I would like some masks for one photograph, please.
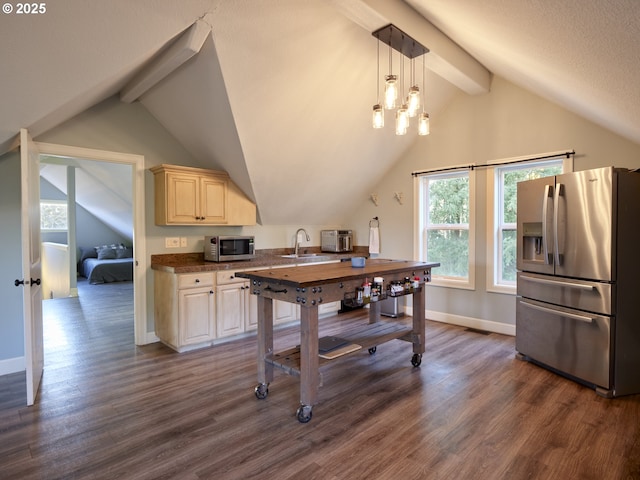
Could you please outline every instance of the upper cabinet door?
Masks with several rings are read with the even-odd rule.
[[[167,223],[176,223],[180,224],[187,223],[192,223],[200,220],[199,208],[200,198],[199,192],[200,186],[198,177],[180,174],[168,173],[166,177],[167,188],[166,193],[166,205]]]
[[[228,197],[227,193],[228,187],[228,183],[226,179],[214,176],[204,176],[200,178],[200,192],[201,196],[200,201],[200,213],[202,221],[206,223],[213,223],[220,224],[227,223],[227,201]]]

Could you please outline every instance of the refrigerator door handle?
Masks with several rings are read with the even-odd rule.
[[[550,257],[548,251],[548,238],[547,234],[548,228],[548,200],[553,194],[551,185],[545,185],[545,189],[544,193],[542,210],[543,208],[542,227],[542,238],[543,254],[545,266],[551,264]]]
[[[558,225],[559,203],[560,199],[559,197],[564,195],[564,189],[563,184],[559,183],[556,186],[554,197],[554,203],[553,207],[554,213],[553,225],[554,247],[554,259],[556,267],[561,265],[562,256],[559,251],[558,229]]]
[[[561,311],[550,308],[532,304],[524,301],[520,301],[523,305],[532,309],[541,311],[547,313],[580,321],[587,323],[593,323],[594,320],[593,317]]]
[[[522,280],[525,280],[529,282],[536,283],[544,284],[554,286],[560,286],[583,290],[588,291],[592,291],[595,287],[592,285],[584,284],[553,280],[545,279],[534,277],[530,277],[523,275],[519,278]]]

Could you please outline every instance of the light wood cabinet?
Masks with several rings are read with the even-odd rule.
[[[251,285],[248,279],[237,277],[236,273],[243,270],[224,270],[204,272],[175,274],[160,270],[154,270],[154,309],[156,334],[163,343],[180,352],[211,345],[220,340],[256,330],[258,321],[257,296],[251,294]],[[300,305],[276,299],[273,303],[273,317],[274,325],[290,323],[300,319]],[[328,314],[338,310],[340,302],[331,302],[320,306],[319,313]],[[256,268],[248,268],[248,270],[259,270],[273,268],[284,268],[291,265],[281,265],[272,267]]]
[[[336,301],[338,302],[332,302],[320,304],[318,310],[319,315],[328,315],[337,313],[340,309],[341,305],[340,301]]]
[[[210,345],[216,337],[216,309],[215,278],[214,273],[208,272],[181,274],[175,274],[154,270],[154,310],[156,334],[162,342],[179,352]]]
[[[231,271],[217,272],[217,336],[220,338],[243,333],[247,322],[246,318],[249,313],[249,281],[245,279],[235,277],[235,272]]]
[[[273,321],[274,325],[277,325],[295,321],[300,318],[300,307],[295,304],[279,300],[275,300],[273,303]]]
[[[160,225],[256,225],[256,207],[230,179],[226,172],[196,168],[162,164],[150,169],[154,175],[155,215],[155,224]]]

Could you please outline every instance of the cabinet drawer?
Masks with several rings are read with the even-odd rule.
[[[213,273],[205,272],[200,273],[186,274],[182,274],[178,275],[178,289],[193,288],[197,287],[214,286],[214,277]]]
[[[216,273],[216,277],[217,285],[222,285],[227,284],[247,282],[250,280],[246,278],[237,277],[235,273],[241,272],[247,270],[266,270],[272,267],[260,267],[256,268],[254,267],[252,268],[237,270],[231,270],[219,271]]]
[[[249,280],[245,278],[236,277],[236,271],[228,270],[223,271],[218,271],[216,274],[217,284],[220,285],[236,283],[241,283]]]
[[[607,389],[611,388],[610,365],[612,355],[611,346],[611,338],[614,318],[589,313],[517,297],[516,310],[516,351],[555,369]]]
[[[611,284],[574,279],[566,280],[546,275],[518,272],[517,277],[517,294],[523,297],[532,298],[545,302],[560,305],[566,305],[567,307],[609,315],[614,315],[613,307],[616,303],[612,301],[615,294],[614,288]]]

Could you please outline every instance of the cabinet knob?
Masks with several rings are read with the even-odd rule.
[[[199,279],[195,279],[195,283],[200,283],[200,280]]]

